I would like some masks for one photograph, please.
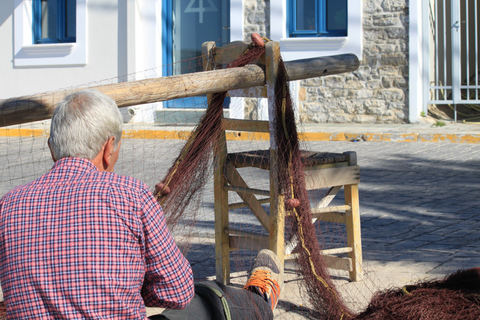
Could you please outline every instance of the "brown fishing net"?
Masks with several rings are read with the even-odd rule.
[[[351,317],[351,313],[343,303],[331,280],[320,254],[320,247],[310,211],[310,204],[306,189],[298,137],[297,133],[292,101],[290,95],[286,70],[280,58],[275,94],[276,113],[275,118],[275,140],[277,144],[278,168],[280,180],[279,184],[281,192],[285,193],[286,199],[286,207],[289,217],[287,234],[293,235],[298,243],[295,251],[298,255],[298,264],[304,279],[311,303],[323,319],[346,319]],[[197,194],[212,173],[211,164],[213,146],[222,130],[221,125],[221,120],[223,109],[223,103],[226,93],[217,93],[210,97],[209,106],[205,115],[198,126],[194,131],[165,177],[162,181],[162,187],[157,196],[165,211],[170,229],[174,229],[177,222],[182,216],[186,208],[194,203],[199,203]],[[228,66],[229,68],[242,66],[256,61],[265,51],[264,46],[252,45],[237,60]],[[168,186],[171,192],[165,192]]]
[[[167,223],[171,230],[175,229],[178,219],[182,218],[186,208],[199,205],[201,197],[201,191],[208,179],[212,174],[211,168],[213,157],[213,149],[215,141],[217,141],[222,130],[221,125],[221,120],[223,113],[223,105],[227,92],[223,92],[212,94],[209,98],[208,108],[205,115],[201,118],[200,122],[191,135],[159,187],[156,196],[166,213]],[[227,68],[240,67],[256,61],[265,51],[265,47],[253,45],[233,63],[227,66]]]
[[[274,124],[275,130],[275,138],[278,145],[278,156],[280,183],[280,189],[285,193],[287,214],[292,221],[287,225],[293,228],[291,232],[299,242],[295,250],[298,254],[297,262],[303,276],[310,300],[315,310],[321,314],[323,319],[346,319],[351,317],[351,313],[343,303],[331,280],[320,254],[321,247],[318,241],[310,209],[310,203],[307,192],[299,142],[295,120],[286,71],[282,60],[279,60],[279,70],[275,87],[275,99],[276,111]]]
[[[478,290],[480,283],[478,269],[459,272],[441,281],[421,283],[401,289],[392,289],[378,293],[370,300],[371,293],[378,288],[367,288],[366,293],[352,290],[356,284],[348,281],[345,270],[337,272],[327,267],[320,250],[346,246],[345,226],[325,221],[313,223],[310,205],[312,193],[306,190],[304,154],[305,147],[299,137],[285,66],[281,60],[275,86],[275,111],[274,134],[250,136],[246,134],[227,137],[229,150],[236,153],[256,150],[268,155],[273,151],[278,162],[278,194],[268,196],[285,199],[285,236],[296,258],[295,267],[288,261],[289,282],[276,311],[277,318],[288,319],[297,318],[336,319],[479,319]],[[159,180],[156,195],[165,211],[169,228],[193,267],[196,280],[212,279],[215,274],[215,236],[211,179],[214,165],[215,144],[224,130],[221,126],[225,103],[226,92],[209,94],[207,111],[193,130],[182,126],[182,119],[175,119],[174,124],[167,122],[152,129],[139,130],[136,125],[122,137],[122,148],[130,152],[122,151],[123,163],[123,167],[116,168],[119,173],[134,176],[152,186]],[[32,164],[32,169],[25,170],[20,180],[14,175],[8,178],[8,184],[4,192],[19,184],[28,182],[52,167],[46,142],[48,134],[41,131],[32,145],[42,151],[42,156],[32,152],[32,159],[23,160],[24,149],[1,163],[24,161],[17,168]],[[231,251],[232,285],[245,284],[245,273],[256,253],[252,249]],[[230,225],[236,225],[247,232],[259,230],[265,236],[267,232],[247,208],[230,209]],[[225,65],[216,64],[214,55],[209,66],[213,69],[240,67],[258,61],[265,52],[265,46],[257,44],[251,44],[235,62]],[[269,176],[263,177],[251,168],[251,175],[246,179],[252,189],[269,189]],[[197,70],[202,69],[202,56],[182,64]],[[170,103],[180,109],[184,109],[187,103],[179,99]],[[162,72],[156,71],[145,72],[144,78],[157,77]],[[359,314],[367,304],[363,301],[352,307],[359,300],[359,296],[369,303],[368,309]],[[6,315],[3,302],[0,306],[0,319]],[[269,138],[275,141],[275,148],[269,150]],[[237,194],[232,194],[232,202],[241,201]],[[266,211],[271,210],[266,201],[261,203]],[[22,137],[20,146],[25,148],[27,139]],[[10,149],[15,138],[7,137]],[[197,81],[194,86],[206,86]],[[202,109],[204,105],[197,104],[195,108]],[[119,79],[111,79],[112,84]]]
[[[413,319],[417,320],[464,319],[480,319],[480,268],[474,268],[466,270],[460,270],[444,279],[444,280],[424,282],[413,285],[406,286],[401,289],[392,289],[377,293],[372,299],[367,309],[355,318],[358,319],[379,319],[406,320]]]

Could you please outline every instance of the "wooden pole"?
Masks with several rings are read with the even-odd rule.
[[[268,111],[269,117],[270,139],[270,192],[271,196],[270,205],[269,248],[278,256],[283,266],[284,261],[285,247],[284,231],[285,229],[285,212],[284,208],[285,196],[279,184],[280,178],[278,159],[278,146],[275,137],[275,131],[274,124],[276,107],[275,102],[275,86],[279,70],[280,52],[280,47],[278,42],[267,42],[265,56],[266,64],[267,91],[268,95]]]
[[[266,81],[265,73],[259,65],[248,65],[244,67],[209,71],[150,79],[92,87],[112,97],[120,108],[125,107],[174,99],[265,85]],[[0,100],[0,127],[49,119],[58,103],[67,95],[87,88],[78,88],[8,99]],[[351,53],[328,57],[324,57],[286,62],[285,64],[288,76],[290,81],[354,71],[358,68],[359,62],[357,57]]]

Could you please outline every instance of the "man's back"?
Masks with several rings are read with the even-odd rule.
[[[10,318],[93,318],[138,319],[145,318],[144,304],[172,308],[183,308],[191,298],[193,279],[190,266],[178,249],[166,227],[163,212],[144,184],[132,178],[98,171],[88,159],[67,158],[57,161],[51,171],[30,184],[14,189],[0,201],[0,263],[2,288],[6,297],[7,313]]]

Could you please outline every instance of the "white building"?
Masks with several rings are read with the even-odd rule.
[[[215,41],[220,44],[236,40],[247,40],[253,31],[280,42],[283,59],[287,60],[354,52],[361,60],[360,70],[352,75],[307,82],[300,82],[295,86],[297,103],[305,121],[324,122],[416,122],[429,103],[461,103],[461,84],[474,76],[464,89],[474,90],[477,94],[468,98],[468,103],[479,103],[478,64],[478,25],[472,13],[479,10],[476,0],[464,0],[439,8],[435,1],[377,0],[318,0],[309,2],[301,0],[60,0],[5,0],[0,2],[0,38],[2,45],[0,52],[0,99],[90,84],[122,81],[161,76],[177,72],[175,68],[163,67],[200,55],[200,44],[205,41]],[[137,111],[136,121],[155,121],[155,111],[170,106],[159,103]],[[248,107],[233,112],[238,117],[250,117]],[[444,39],[437,36],[444,26],[453,36]],[[443,47],[448,48],[447,53],[441,53]],[[433,11],[435,16],[429,17],[428,13]],[[313,11],[309,5],[317,5]],[[442,14],[452,11],[451,16]],[[331,110],[321,105],[328,104]]]

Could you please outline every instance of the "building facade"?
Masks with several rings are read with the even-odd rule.
[[[432,33],[422,22],[430,19],[424,14],[436,1],[378,0],[319,0],[313,1],[293,0],[61,0],[10,0],[0,2],[0,37],[3,47],[0,53],[0,99],[26,95],[66,88],[127,81],[182,73],[181,68],[167,67],[198,56],[202,41],[222,43],[238,40],[248,41],[254,32],[280,43],[283,59],[287,61],[299,59],[348,53],[355,53],[360,58],[360,66],[356,72],[295,82],[291,84],[295,104],[301,121],[320,123],[406,123],[419,121],[431,99],[429,88],[432,76],[430,58],[424,49],[437,40],[431,38]],[[75,11],[62,11],[75,15],[75,24],[64,24],[65,32],[74,32],[74,40],[65,35],[51,42],[46,25],[55,10],[47,5],[62,2],[66,7],[74,5]],[[266,119],[265,102],[260,99],[242,99],[230,113],[233,117],[251,119]],[[129,109],[136,122],[155,122],[157,111],[180,106],[166,103],[158,103]],[[39,29],[47,33],[46,38],[37,35]]]

